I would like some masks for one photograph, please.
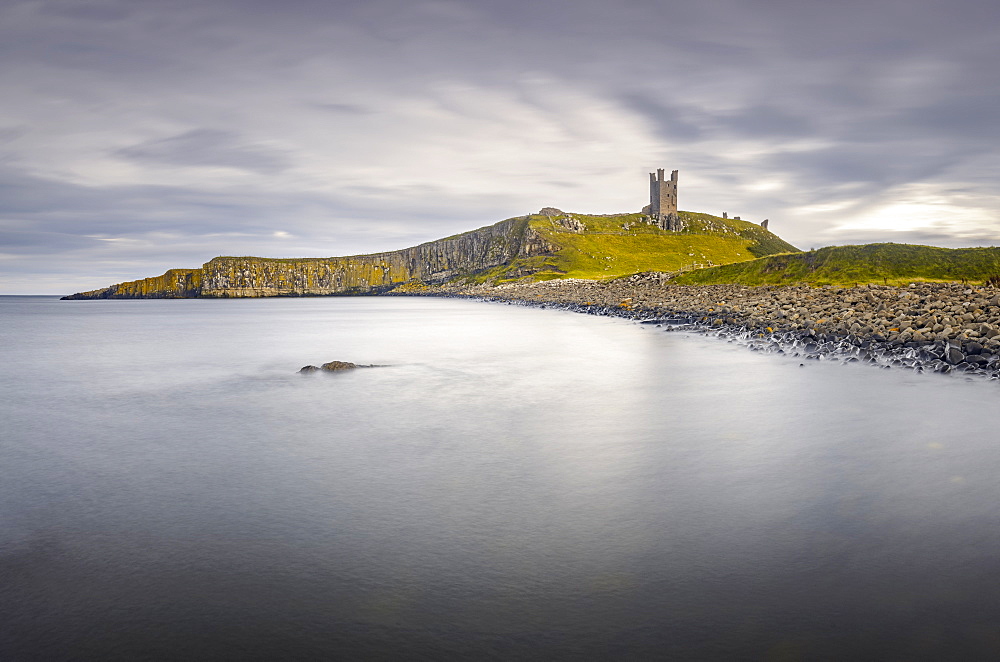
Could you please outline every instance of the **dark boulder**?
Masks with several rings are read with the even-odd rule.
[[[945,351],[945,359],[949,364],[956,365],[964,361],[966,357],[964,353],[960,351],[957,347],[951,346]]]

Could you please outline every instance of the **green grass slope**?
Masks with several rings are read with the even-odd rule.
[[[801,283],[816,285],[848,285],[870,283],[900,285],[918,281],[983,281],[1000,274],[1000,248],[970,248],[954,249],[908,244],[881,243],[851,246],[831,246],[808,252],[776,255],[751,261],[693,271],[680,276],[673,282],[692,285],[713,284],[778,285]]]
[[[573,214],[560,217],[533,215],[529,217],[530,227],[548,242],[559,248],[554,254],[523,258],[465,279],[469,282],[501,282],[531,275],[532,279],[575,278],[600,279],[617,277],[641,271],[675,271],[701,266],[729,264],[772,254],[798,250],[769,231],[753,223],[691,212],[679,212],[687,227],[681,232],[668,232],[642,222],[643,214],[595,215]],[[573,221],[582,224],[584,231],[573,229]]]

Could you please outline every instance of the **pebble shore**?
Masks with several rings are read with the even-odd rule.
[[[688,286],[671,285],[664,274],[640,274],[612,281],[592,281],[572,279],[487,286],[442,287],[432,293],[565,309],[593,314],[623,317],[661,326],[667,330],[695,331],[743,343],[753,350],[799,356],[804,359],[870,363],[885,368],[897,368],[944,373],[956,372],[1000,380],[1000,288],[947,283],[916,283],[902,287],[874,285],[851,287],[766,286],[754,287],[735,285]]]

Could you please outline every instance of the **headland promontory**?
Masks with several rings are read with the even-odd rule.
[[[551,306],[662,322],[668,328],[686,328],[733,337],[765,351],[790,351],[808,357],[830,357],[946,372],[957,370],[1000,376],[1000,248],[951,249],[890,243],[828,247],[803,253],[770,231],[768,218],[756,223],[733,217],[677,210],[678,173],[650,172],[650,202],[638,213],[599,215],[570,213],[551,207],[464,233],[395,251],[343,257],[309,258],[216,257],[197,269],[172,269],[165,274],[70,295],[64,299],[221,298],[325,296],[400,294],[460,296]]]

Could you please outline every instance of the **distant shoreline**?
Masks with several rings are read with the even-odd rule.
[[[426,295],[459,297],[552,308],[659,324],[667,330],[689,330],[718,336],[746,344],[753,350],[793,355],[805,359],[832,359],[847,362],[865,362],[885,368],[903,368],[919,372],[960,373],[1000,380],[1000,289],[948,283],[917,283],[903,287],[870,285],[848,288],[839,287],[706,285],[698,286],[670,285],[655,273],[610,281],[557,280],[499,286],[445,287],[427,289]]]

